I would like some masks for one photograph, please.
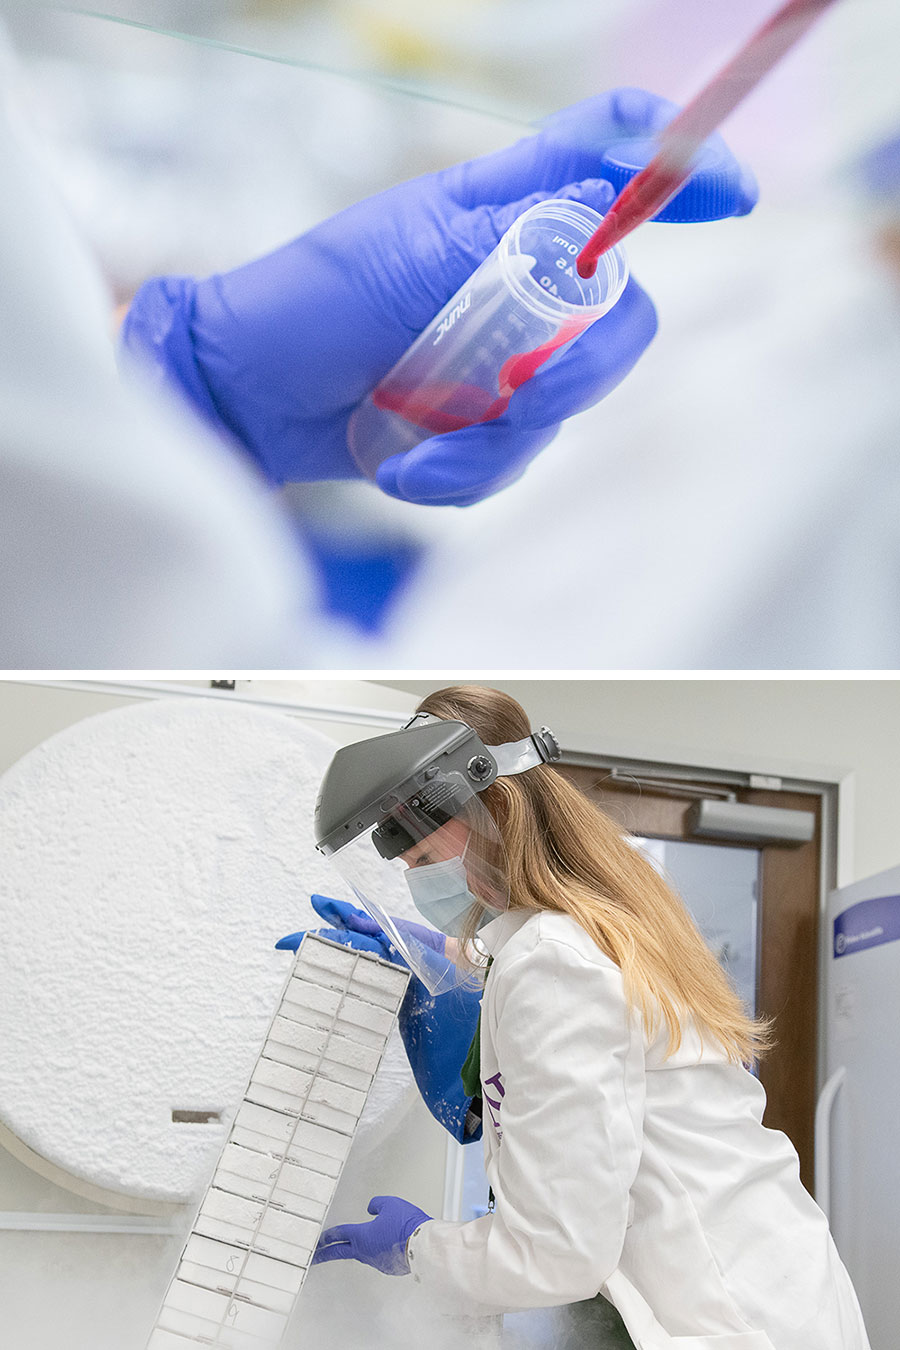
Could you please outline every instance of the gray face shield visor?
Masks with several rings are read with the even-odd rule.
[[[316,845],[331,860],[356,899],[387,934],[406,962],[434,995],[468,978],[469,943],[480,928],[507,910],[509,903],[508,865],[501,834],[479,795],[498,777],[521,772],[559,757],[558,744],[546,729],[508,745],[489,747],[466,724],[418,714],[403,730],[342,748],[336,755],[325,776],[316,810]]]

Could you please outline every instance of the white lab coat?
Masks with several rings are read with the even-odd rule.
[[[0,668],[151,668],[236,666],[285,667],[321,658],[328,634],[315,609],[306,563],[286,517],[256,473],[172,400],[116,373],[112,335],[112,305],[90,258],[58,199],[14,104],[15,69],[0,28],[0,500]]]
[[[590,1299],[600,1291],[617,1307],[638,1350],[867,1350],[869,1345],[854,1290],[829,1233],[827,1221],[800,1182],[797,1155],[785,1135],[761,1126],[765,1097],[761,1083],[714,1048],[704,1047],[690,1026],[678,1053],[665,1060],[665,1033],[648,1040],[639,1015],[626,1009],[621,972],[574,920],[560,914],[516,912],[493,921],[480,934],[494,958],[483,1001],[481,1051],[486,1169],[496,1200],[495,1212],[465,1224],[434,1220],[423,1225],[409,1242],[411,1270],[426,1289],[486,1314]]]

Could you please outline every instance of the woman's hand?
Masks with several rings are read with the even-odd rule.
[[[346,902],[313,893],[310,900],[314,909],[332,927],[313,930],[323,937],[361,951],[368,951],[405,968],[407,963],[400,951],[393,945],[389,937],[370,915]],[[438,955],[454,959],[446,948],[449,941],[443,934],[424,926],[399,918],[392,918],[400,937],[407,936]],[[275,945],[277,949],[296,950],[308,930],[301,930],[281,938]]]
[[[411,1203],[394,1196],[372,1197],[367,1209],[375,1217],[371,1222],[339,1225],[323,1232],[312,1258],[312,1265],[338,1260],[353,1259],[390,1275],[404,1275],[410,1273],[406,1249],[410,1236],[422,1223],[430,1221],[431,1217]]]

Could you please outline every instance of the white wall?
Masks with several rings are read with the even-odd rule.
[[[134,696],[151,697],[152,686],[122,681],[83,682],[81,687],[70,681],[59,687],[7,679],[0,682],[0,774],[36,745],[80,719],[134,703]],[[367,709],[372,708],[399,726],[412,709],[416,700],[408,694],[363,681],[320,681],[241,681],[233,694],[213,692],[210,696],[225,700],[247,698],[260,702],[290,703],[302,709],[314,704],[347,710],[346,716],[303,713],[303,722],[342,744],[390,730],[359,724]],[[183,681],[178,687],[186,694],[207,694],[210,681]]]
[[[844,885],[900,863],[900,680],[617,680],[599,681],[534,680],[484,681],[509,692],[523,703],[534,725],[549,724],[567,747],[681,763],[779,774],[820,781],[845,781],[845,809],[853,815],[842,837],[839,882]],[[391,685],[419,695],[441,686],[438,681],[391,681]]]

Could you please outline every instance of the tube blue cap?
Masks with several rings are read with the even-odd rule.
[[[880,145],[864,157],[861,164],[864,184],[875,197],[887,198],[900,196],[900,136]]]
[[[692,176],[672,199],[653,219],[673,223],[688,223],[726,218],[735,214],[743,201],[739,170],[733,157],[723,142],[714,141],[702,147],[697,156]],[[612,182],[617,195],[634,176],[647,165],[658,149],[658,143],[652,138],[641,139],[635,138],[621,141],[607,147],[595,176]]]

